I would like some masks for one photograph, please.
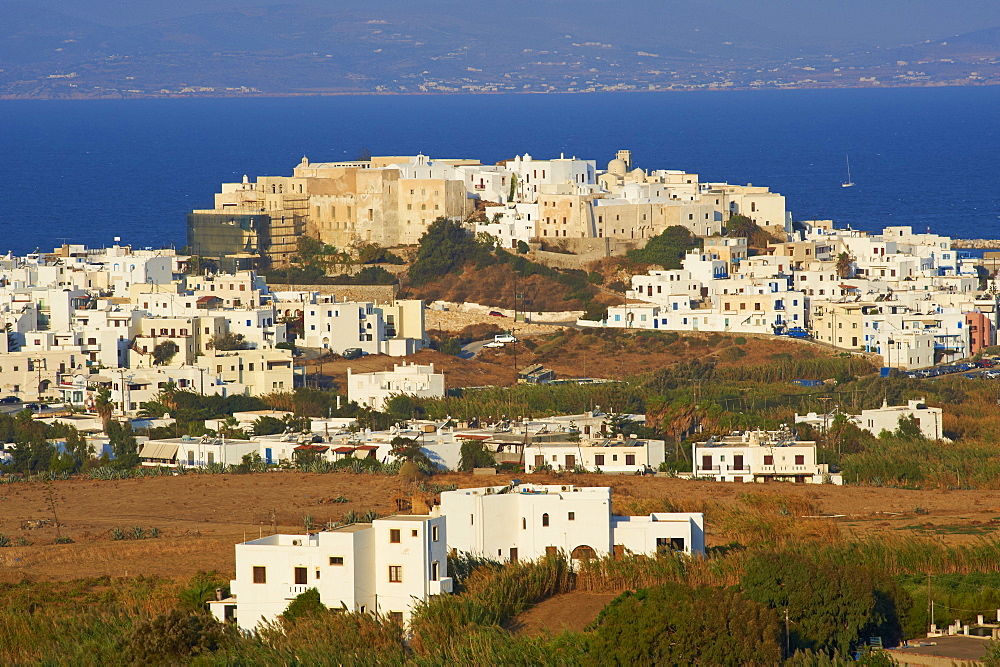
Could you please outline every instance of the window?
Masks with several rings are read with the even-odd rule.
[[[559,549],[555,546],[547,546],[545,550],[547,556],[553,556],[558,555]]]
[[[570,521],[574,521],[575,519],[575,512],[571,512],[568,512],[568,520]]]
[[[390,537],[390,542],[395,544],[401,542],[401,531],[398,529],[392,529],[389,531]]]
[[[266,566],[253,566],[252,570],[253,580],[253,584],[266,584]]]
[[[440,575],[440,565],[438,561],[433,561],[431,565],[431,569],[430,578],[431,581],[439,581]]]
[[[329,565],[334,566],[344,566],[344,556],[330,556],[329,559]]]
[[[804,465],[804,455],[795,455],[795,465]]]
[[[396,623],[401,625],[403,622],[403,612],[399,611],[390,611],[389,616],[390,620]]]
[[[763,464],[766,466],[773,466],[774,464],[774,459],[773,455],[765,455],[764,458]]]
[[[411,532],[411,536],[414,537],[418,537],[418,530],[414,529]]]
[[[297,585],[304,585],[308,583],[307,572],[307,568],[303,567],[294,567],[294,583]]]
[[[625,454],[625,461],[626,465],[630,466],[634,466],[636,463],[636,458],[634,454]]]
[[[431,529],[432,533],[432,541],[439,541],[439,526],[437,525],[432,525]]]
[[[526,530],[527,526],[526,525],[526,518],[522,517],[522,530]]]
[[[546,527],[550,525],[549,513],[543,513],[542,518],[542,527]]]
[[[605,456],[602,454],[598,454],[600,455],[595,455],[594,460],[594,462],[596,466],[600,466],[605,464]]]
[[[394,565],[389,565],[389,583],[402,583],[402,566]]]

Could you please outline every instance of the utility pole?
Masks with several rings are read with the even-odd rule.
[[[931,598],[931,575],[928,571],[927,578],[927,614],[929,626],[928,629],[928,633],[930,633],[931,627],[933,624],[933,604]]]
[[[120,388],[121,404],[122,416],[124,420],[126,417],[126,406],[127,408],[125,393],[124,374],[125,368],[119,368],[120,378]]]
[[[790,644],[789,621],[788,609],[784,609],[785,631],[785,658],[790,657]]]

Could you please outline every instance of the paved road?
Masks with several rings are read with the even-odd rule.
[[[0,413],[6,414],[17,413],[24,409],[24,404],[2,404],[0,407]],[[41,411],[36,411],[36,414],[45,415],[64,410],[64,408],[43,408]]]

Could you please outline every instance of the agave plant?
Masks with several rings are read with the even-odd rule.
[[[11,546],[11,542],[10,540],[6,535],[0,534],[0,547],[7,547]]]
[[[139,540],[146,538],[146,533],[144,529],[140,526],[135,526],[130,530],[130,535],[132,539]]]
[[[115,526],[110,531],[110,536],[113,541],[120,541],[125,539],[125,531],[121,527]]]

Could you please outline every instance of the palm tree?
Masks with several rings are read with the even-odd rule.
[[[111,391],[106,387],[101,387],[98,391],[95,401],[95,409],[102,422],[104,431],[107,432],[108,426],[111,420],[113,409],[113,403],[111,399]]]
[[[845,251],[838,254],[836,265],[836,269],[838,277],[844,279],[852,277],[853,273],[853,258]]]

